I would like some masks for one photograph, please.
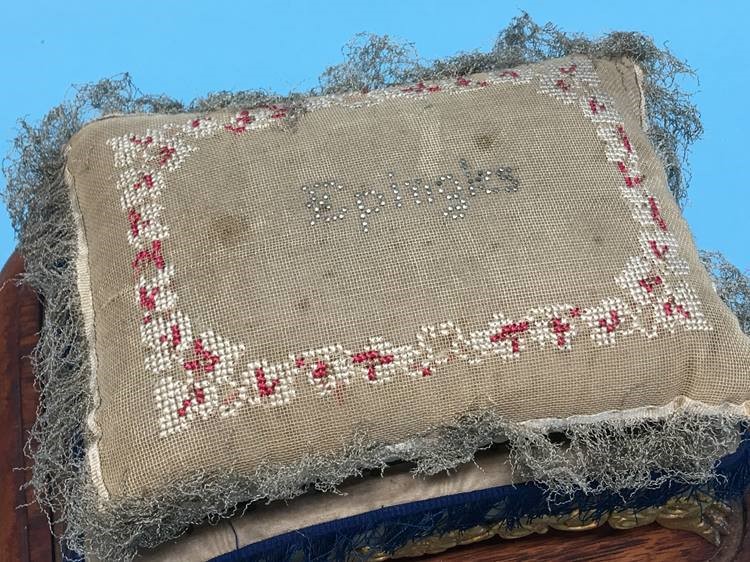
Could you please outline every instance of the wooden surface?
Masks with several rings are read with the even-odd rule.
[[[25,288],[18,288],[14,280],[24,267],[19,255],[13,255],[0,274],[0,560],[10,562],[47,561],[52,559],[54,549],[46,518],[36,505],[18,507],[31,501],[31,490],[18,490],[27,477],[27,471],[14,469],[28,467],[28,462],[23,453],[23,446],[36,415],[37,395],[33,387],[33,378],[29,356],[36,343],[36,337],[41,321],[40,315],[41,309],[35,293]]]
[[[46,518],[35,505],[16,508],[30,501],[30,492],[19,491],[27,472],[12,470],[17,467],[26,467],[28,462],[23,455],[23,445],[35,416],[37,400],[28,356],[34,346],[41,321],[41,307],[35,295],[30,290],[17,288],[13,280],[22,270],[22,260],[14,254],[0,275],[0,562],[52,562],[56,557],[57,549],[48,528]],[[608,527],[578,533],[557,531],[513,540],[496,539],[453,549],[442,554],[422,557],[421,561],[526,562],[570,562],[577,561],[638,562],[704,562],[750,562],[750,520],[746,515],[750,507],[747,497],[744,506],[739,505],[722,547],[717,549],[696,535],[683,531],[673,531],[654,525],[627,531],[615,531]]]

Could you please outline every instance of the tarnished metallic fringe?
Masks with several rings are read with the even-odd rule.
[[[741,328],[744,333],[750,335],[750,278],[727,260],[720,252],[700,251],[700,257],[712,277],[718,294],[722,300],[734,313],[737,317]]]
[[[738,446],[740,418],[718,411],[714,414],[689,410],[653,421],[609,419],[587,424],[572,424],[561,428],[571,442],[566,448],[550,440],[544,430],[504,422],[496,412],[479,412],[396,447],[368,441],[365,436],[353,436],[350,446],[336,455],[307,457],[293,466],[263,466],[252,474],[212,474],[199,472],[185,475],[151,496],[118,501],[99,509],[82,454],[83,443],[89,438],[85,422],[93,400],[89,387],[88,349],[76,285],[76,235],[63,173],[65,143],[90,119],[113,113],[151,113],[202,112],[229,107],[249,107],[281,101],[294,110],[302,94],[279,96],[258,91],[216,93],[186,105],[169,97],[140,95],[127,75],[80,88],[75,98],[53,109],[37,126],[22,121],[12,157],[4,170],[9,183],[5,197],[26,263],[24,281],[36,290],[44,301],[44,324],[33,359],[43,404],[26,450],[35,462],[32,483],[38,502],[65,526],[64,539],[68,547],[107,560],[130,559],[139,547],[155,546],[208,519],[231,516],[251,501],[292,498],[310,487],[329,491],[346,478],[371,469],[382,470],[393,456],[415,463],[416,472],[430,474],[456,467],[495,440],[510,439],[517,477],[535,479],[547,486],[550,502],[577,492],[640,490],[668,479],[698,485],[711,481],[716,460]],[[682,158],[687,147],[702,132],[697,111],[672,79],[691,70],[667,51],[658,49],[651,40],[637,33],[614,33],[596,41],[563,33],[551,26],[539,27],[524,14],[500,34],[492,52],[464,54],[424,66],[410,47],[393,43],[386,37],[360,36],[348,46],[346,62],[326,70],[314,94],[380,87],[422,79],[463,75],[578,53],[606,58],[630,57],[642,67],[650,136],[666,167],[670,188],[679,201],[686,194]]]

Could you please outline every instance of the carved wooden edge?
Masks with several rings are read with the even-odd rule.
[[[717,547],[722,546],[711,560],[735,560],[734,554],[742,551],[743,532],[745,525],[750,531],[750,522],[746,522],[744,505],[739,500],[730,505],[705,494],[696,494],[689,497],[678,496],[670,499],[663,505],[639,510],[629,509],[617,509],[597,516],[592,512],[582,512],[577,509],[561,516],[546,516],[525,520],[511,528],[504,522],[480,525],[464,530],[456,530],[441,534],[411,541],[392,553],[379,552],[366,547],[357,550],[357,555],[373,562],[441,553],[456,546],[477,543],[497,536],[503,539],[516,539],[535,534],[545,534],[551,529],[563,531],[578,532],[596,529],[606,525],[616,530],[627,530],[656,523],[668,529],[687,531],[696,534]],[[722,545],[724,537],[728,537],[731,544]]]

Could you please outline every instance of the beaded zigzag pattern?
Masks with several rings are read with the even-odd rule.
[[[137,277],[133,300],[141,312],[141,333],[146,354],[145,367],[156,379],[154,397],[159,417],[159,433],[162,438],[187,429],[195,419],[234,415],[247,405],[283,406],[295,397],[295,385],[305,380],[322,396],[334,395],[355,381],[375,385],[434,376],[446,363],[461,361],[474,365],[495,357],[512,362],[533,351],[572,352],[576,338],[585,333],[599,346],[611,346],[622,338],[638,332],[651,339],[664,329],[710,330],[696,295],[683,278],[688,272],[688,264],[678,255],[678,244],[640,172],[638,156],[611,98],[599,90],[600,83],[590,60],[575,56],[561,65],[553,63],[540,67],[491,72],[482,80],[461,78],[361,93],[313,98],[305,104],[308,111],[331,106],[364,107],[396,98],[454,94],[505,84],[537,84],[537,92],[557,98],[562,104],[577,105],[595,126],[608,160],[623,178],[618,187],[640,229],[640,254],[629,259],[614,281],[625,293],[591,304],[553,304],[533,309],[520,316],[494,313],[483,327],[459,326],[450,321],[417,328],[413,341],[395,344],[380,336],[372,337],[355,351],[334,343],[311,350],[294,351],[283,361],[253,360],[235,369],[246,348],[207,329],[196,333],[172,283],[175,270],[165,247],[171,233],[163,218],[162,193],[168,188],[167,175],[181,166],[193,151],[199,150],[192,141],[219,135],[243,135],[262,128],[277,126],[290,117],[290,109],[278,104],[237,112],[225,123],[209,117],[196,117],[181,125],[169,124],[159,129],[109,139],[116,168],[120,170],[117,187],[127,224],[126,236],[133,250],[131,265]]]

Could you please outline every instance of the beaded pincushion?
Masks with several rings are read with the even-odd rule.
[[[715,292],[668,186],[663,166],[647,136],[641,71],[633,62],[575,55],[536,64],[376,89],[200,113],[112,115],[87,124],[67,142],[57,197],[67,204],[73,232],[68,249],[74,262],[74,318],[85,353],[75,374],[87,398],[77,412],[86,444],[78,457],[77,526],[88,531],[84,548],[104,556],[130,556],[138,546],[153,546],[195,522],[244,502],[290,498],[313,486],[327,491],[351,476],[396,460],[413,462],[418,472],[429,474],[456,467],[493,442],[509,440],[516,477],[544,482],[551,495],[647,488],[668,477],[696,483],[710,479],[716,460],[735,449],[748,416],[750,343]],[[567,448],[547,437],[557,431],[569,437]]]

